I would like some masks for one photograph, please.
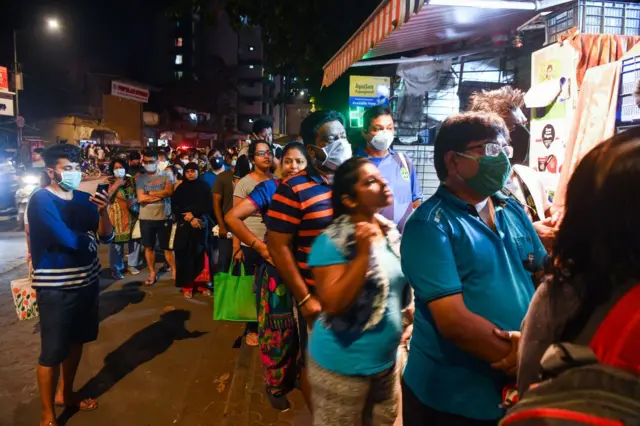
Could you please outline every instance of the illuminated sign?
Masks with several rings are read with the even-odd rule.
[[[118,81],[113,81],[111,88],[111,95],[132,100],[143,103],[147,103],[149,99],[149,90],[126,83]]]
[[[388,106],[390,94],[390,77],[358,76],[350,76],[349,103],[349,107],[371,107],[381,105]]]

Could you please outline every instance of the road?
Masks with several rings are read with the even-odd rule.
[[[100,333],[97,341],[86,345],[76,381],[76,387],[83,396],[97,397],[101,406],[94,412],[75,413],[58,409],[58,425],[83,426],[310,426],[311,420],[300,393],[296,391],[289,394],[293,409],[281,414],[270,407],[265,396],[258,350],[242,344],[243,323],[212,321],[213,298],[196,295],[192,300],[184,299],[165,274],[153,288],[140,286],[147,272],[118,281],[109,280],[107,246],[101,246],[100,259],[104,269],[100,284]],[[33,426],[39,423],[40,404],[35,373],[40,346],[40,326],[38,318],[21,322],[17,320],[10,289],[10,281],[28,276],[26,264],[17,253],[26,254],[23,233],[0,233],[0,289],[0,426]]]

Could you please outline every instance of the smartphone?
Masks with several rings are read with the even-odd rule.
[[[103,191],[108,193],[109,185],[108,183],[99,183],[96,190],[96,194],[98,194],[98,193],[102,194]]]

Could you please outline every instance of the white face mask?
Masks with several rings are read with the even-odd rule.
[[[126,174],[124,169],[120,168],[122,169],[114,169],[113,173],[116,178],[120,179],[124,178]]]
[[[371,141],[369,142],[373,148],[379,151],[387,151],[393,142],[394,138],[394,132],[387,130],[383,130],[377,132],[373,137]]]
[[[167,161],[159,161],[158,164],[158,170],[163,171],[168,167],[169,162]]]
[[[157,170],[157,164],[147,164],[143,166],[148,173],[155,173]]]
[[[231,163],[231,166],[234,167],[236,166],[237,160],[233,159]]]
[[[349,143],[346,139],[340,139],[322,148],[326,156],[326,160],[321,165],[330,170],[334,171],[342,164],[347,160],[352,157],[352,149]]]
[[[186,165],[190,163],[188,162],[190,162],[188,158],[186,159],[182,159],[180,160],[183,165]]]

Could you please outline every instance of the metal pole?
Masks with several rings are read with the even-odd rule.
[[[18,63],[17,40],[17,32],[14,28],[13,32],[14,64],[15,106],[15,114],[17,134],[17,147],[20,158],[22,158],[21,146],[22,138],[22,129],[19,125],[18,121],[20,116],[19,102],[18,69]]]

